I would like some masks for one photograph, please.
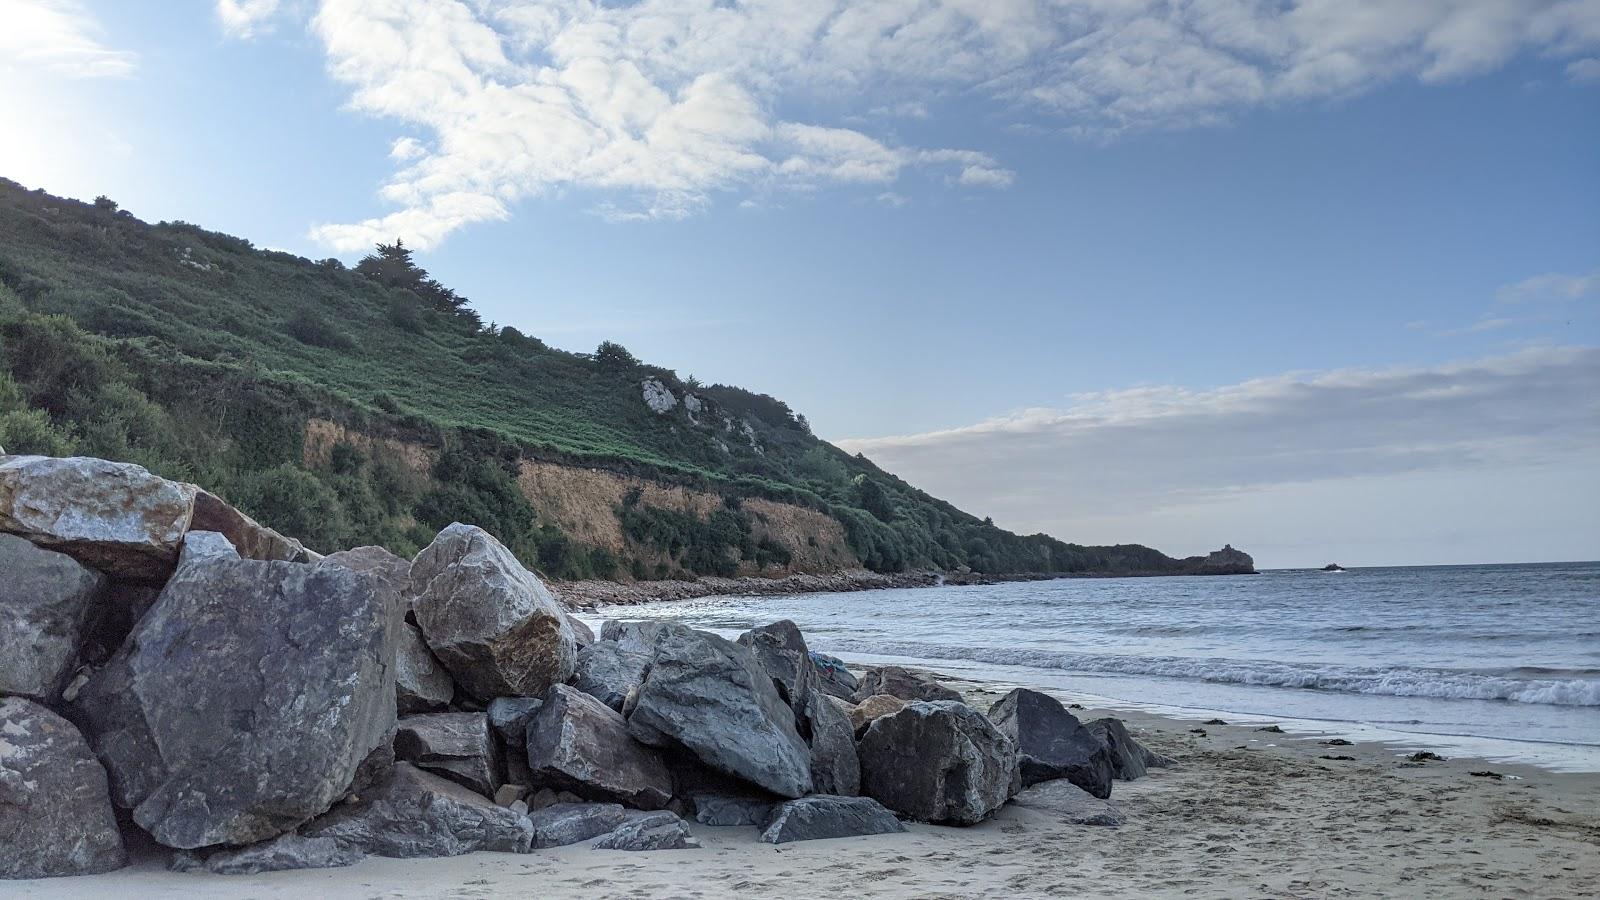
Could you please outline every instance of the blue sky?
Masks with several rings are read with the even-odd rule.
[[[0,38],[0,117],[35,127],[0,139],[0,175],[71,196],[110,195],[144,219],[184,219],[311,257],[355,258],[370,239],[399,235],[424,248],[420,261],[492,319],[577,350],[610,338],[679,373],[769,391],[807,414],[817,432],[1002,525],[1085,542],[1138,541],[1189,554],[1229,540],[1278,565],[1579,558],[1600,556],[1600,363],[1592,351],[1600,328],[1600,3],[1553,0],[1482,2],[1011,0],[845,4],[812,0],[636,3],[311,0],[136,3],[0,0],[0,19],[25,25]]]

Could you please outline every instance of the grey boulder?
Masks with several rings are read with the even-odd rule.
[[[578,803],[560,802],[532,812],[527,816],[534,829],[534,848],[539,849],[566,846],[595,838],[609,833],[622,825],[628,818],[626,811],[621,805],[612,803]]]
[[[663,624],[654,644],[653,660],[628,719],[628,731],[643,743],[660,747],[681,747],[712,768],[785,797],[800,797],[812,791],[810,749],[796,730],[793,711],[784,703],[766,672],[759,666],[749,649],[717,636],[674,624]]]
[[[1019,688],[1013,690],[990,708],[989,717],[1017,746],[1022,787],[1027,788],[1042,782],[1063,778],[1102,800],[1111,795],[1113,772],[1112,755],[1109,747],[1079,721],[1056,699],[1036,691]]]
[[[776,844],[798,841],[905,832],[905,827],[890,811],[876,801],[866,797],[847,797],[824,795],[814,795],[781,804],[774,808],[759,838],[760,842]]]
[[[404,601],[409,590],[411,562],[379,546],[363,546],[348,550],[336,552],[324,557],[323,561],[372,576]]]
[[[878,694],[887,694],[908,702],[919,701],[959,701],[961,697],[959,693],[939,683],[927,675],[912,672],[898,666],[888,665],[869,669],[859,681],[855,697],[859,701]]]
[[[627,723],[620,714],[593,697],[570,686],[556,684],[544,695],[541,707],[527,725],[527,757],[534,784],[559,790],[564,789],[593,800],[617,801],[640,809],[660,809],[673,797],[673,776],[658,753],[631,737]]]
[[[1107,748],[1110,756],[1114,778],[1129,781],[1145,776],[1149,768],[1169,766],[1171,761],[1148,750],[1133,738],[1122,721],[1113,717],[1107,717],[1086,723],[1085,727]]]
[[[804,716],[811,750],[811,770],[814,791],[835,795],[854,796],[860,793],[860,768],[854,730],[850,717],[819,689],[813,687],[806,703]]]
[[[484,796],[493,797],[502,783],[504,764],[499,742],[491,732],[486,713],[447,712],[407,716],[397,723],[394,744],[394,759],[407,762],[456,782]]]
[[[692,797],[696,821],[705,825],[721,827],[744,826],[764,826],[768,821],[776,804],[773,799],[715,794],[703,794]]]
[[[445,710],[454,697],[455,685],[450,675],[428,648],[419,630],[408,623],[400,622],[396,652],[396,700],[398,712],[401,716]]]
[[[0,532],[19,535],[38,545],[62,552],[113,577],[135,580],[160,580],[174,568],[185,531],[189,530],[195,506],[195,487],[155,476],[140,466],[84,457],[0,456]]]
[[[102,574],[86,567],[64,554],[40,548],[25,539],[0,533],[0,694],[20,695],[47,702],[55,702],[73,670],[84,631],[93,608],[105,592],[106,580]]]
[[[575,662],[575,638],[559,606],[539,579],[525,569],[501,543],[480,528],[456,523],[445,528],[411,565],[409,594],[415,619],[430,649],[452,674],[459,689],[482,704],[502,696],[539,696],[551,685],[568,681]]]
[[[633,812],[623,824],[591,845],[595,849],[630,851],[641,851],[694,849],[700,846],[697,840],[693,838],[687,824],[675,814],[665,811],[650,812]]]
[[[237,848],[225,848],[204,856],[192,851],[177,851],[168,867],[176,871],[204,871],[220,875],[243,875],[277,871],[342,867],[352,865],[364,859],[366,854],[357,847],[343,845],[329,837],[306,838],[292,832],[270,840]]]
[[[412,858],[455,856],[476,851],[529,852],[533,843],[534,828],[525,816],[499,806],[468,789],[405,763],[396,763],[385,782],[360,797],[342,805],[301,829],[305,837],[333,839],[341,846],[381,857]]]
[[[1114,827],[1124,823],[1125,817],[1119,808],[1103,799],[1097,798],[1064,778],[1040,783],[1019,793],[1011,802],[1017,807],[1042,814],[1054,821],[1077,825]]]
[[[753,629],[740,636],[738,643],[749,648],[760,666],[770,677],[780,697],[791,707],[797,731],[810,747],[813,790],[820,793],[846,795],[859,794],[859,769],[854,734],[849,718],[832,703],[820,688],[821,681],[802,633],[792,620],[782,620],[774,624]]]
[[[977,824],[1002,806],[1018,789],[1016,747],[983,715],[956,701],[917,701],[870,724],[859,745],[863,793],[902,815],[925,822],[962,825]]]
[[[127,860],[108,792],[106,775],[76,727],[44,707],[21,697],[0,698],[0,879],[27,879],[109,872],[123,866]]]
[[[577,654],[572,684],[580,690],[595,697],[614,710],[621,712],[629,694],[641,684],[652,659],[648,653],[629,649],[617,641],[600,641],[583,648]]]
[[[625,649],[648,654],[653,653],[655,641],[663,631],[672,626],[672,623],[658,620],[646,621],[630,621],[608,620],[602,623],[600,640],[618,643]]]
[[[780,698],[800,715],[803,711],[818,680],[804,637],[795,623],[790,620],[781,620],[775,623],[747,631],[738,638],[738,643],[750,649],[761,668],[769,675],[778,691]]]
[[[377,773],[387,757],[394,722],[393,681],[395,617],[387,596],[369,577],[335,566],[244,560],[214,556],[180,567],[118,652],[87,682],[76,701],[91,742],[110,774],[113,799],[162,844],[184,850],[216,844],[246,844],[275,837],[326,811],[364,775]]]
[[[528,723],[542,706],[542,700],[538,698],[520,697],[501,697],[490,702],[487,712],[489,723],[501,737],[507,747],[519,754],[526,745],[526,728]]]

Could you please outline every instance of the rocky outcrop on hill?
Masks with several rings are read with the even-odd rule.
[[[1214,575],[1256,574],[1253,559],[1249,554],[1234,548],[1230,544],[1203,557],[1189,557],[1181,561],[1187,574]]]

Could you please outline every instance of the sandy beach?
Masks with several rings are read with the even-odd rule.
[[[582,845],[521,855],[481,853],[449,859],[409,860],[369,859],[349,868],[238,876],[168,872],[159,853],[144,854],[127,870],[100,876],[9,883],[5,895],[32,898],[116,897],[125,900],[189,895],[216,898],[328,898],[557,897],[606,898],[829,897],[950,898],[985,897],[1600,897],[1600,777],[1460,758],[1414,763],[1401,750],[1379,743],[1327,744],[1328,737],[1263,733],[1258,725],[1219,725],[1117,711],[1152,749],[1179,761],[1136,782],[1117,782],[1112,799],[1129,820],[1116,828],[1065,825],[1042,813],[1009,806],[991,820],[970,829],[911,825],[909,833],[772,846],[756,842],[756,829],[693,826],[700,850],[630,853],[591,850]],[[954,682],[981,709],[1004,693],[999,687]]]

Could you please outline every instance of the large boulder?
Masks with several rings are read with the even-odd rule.
[[[811,748],[811,770],[814,792],[854,796],[859,790],[859,770],[853,730],[847,717],[827,697],[820,687],[820,679],[803,636],[798,627],[791,620],[782,620],[774,624],[753,629],[740,636],[737,643],[750,648],[757,662],[770,678],[779,695],[790,707],[794,715],[796,730]]]
[[[782,699],[800,714],[808,702],[818,679],[805,640],[798,626],[792,620],[782,620],[747,631],[738,638],[738,643],[750,648],[758,664],[770,676]]]
[[[553,685],[544,696],[542,705],[527,725],[527,759],[536,785],[567,790],[592,800],[612,800],[643,809],[662,809],[673,796],[672,775],[659,754],[630,736],[628,724],[619,713],[584,692],[565,685]]]
[[[1011,801],[1015,807],[1037,813],[1049,821],[1078,825],[1114,827],[1124,823],[1126,817],[1119,808],[1103,799],[1095,797],[1066,779],[1058,779],[1039,783],[1022,791]]]
[[[442,776],[489,797],[493,797],[503,781],[504,764],[499,742],[491,732],[486,713],[446,712],[410,716],[400,719],[396,727],[394,746],[395,758]]]
[[[195,487],[157,477],[140,466],[84,457],[60,458],[32,456],[0,457],[0,532],[19,535],[38,545],[60,551],[113,577],[135,580],[160,580],[174,568],[185,531],[189,530],[195,503]]]
[[[696,821],[704,825],[721,827],[742,826],[764,826],[771,818],[773,809],[777,804],[769,797],[760,797],[718,794],[698,794],[692,797]]]
[[[1149,768],[1168,766],[1171,761],[1147,749],[1133,738],[1122,721],[1113,717],[1106,717],[1089,722],[1084,725],[1109,752],[1114,777],[1119,780],[1131,781],[1146,775]]]
[[[56,702],[74,667],[86,622],[106,588],[106,577],[64,554],[40,548],[25,539],[0,533],[0,694],[22,695],[46,702]]]
[[[372,576],[397,595],[402,603],[409,604],[411,562],[379,546],[364,546],[328,554],[322,561]]]
[[[562,610],[538,578],[526,570],[502,544],[482,529],[457,523],[445,528],[411,565],[412,611],[428,645],[453,676],[462,692],[483,704],[499,696],[538,696],[553,684],[565,683],[574,671],[575,641]]]
[[[1013,690],[990,708],[989,717],[1017,746],[1022,787],[1026,788],[1045,781],[1063,778],[1098,798],[1104,799],[1111,794],[1113,771],[1111,751],[1095,734],[1085,727],[1056,699],[1040,692],[1019,688]]]
[[[0,698],[0,879],[26,879],[108,872],[122,867],[126,860],[122,841],[108,793],[106,774],[75,726],[44,707],[20,697]]]
[[[939,683],[929,676],[909,671],[899,666],[887,665],[869,669],[859,681],[856,696],[857,701],[879,694],[887,694],[908,702],[917,701],[959,701],[961,697],[959,693]]]
[[[428,648],[419,630],[408,623],[401,622],[397,630],[396,663],[396,695],[397,711],[401,716],[440,711],[447,708],[454,696],[455,684],[449,673]]]
[[[308,562],[309,555],[301,542],[260,524],[209,492],[197,487],[189,486],[194,488],[194,508],[189,529],[193,531],[215,532],[222,535],[243,558],[268,561]]]
[[[625,649],[648,654],[653,653],[655,641],[668,627],[673,627],[673,623],[659,620],[641,621],[606,620],[602,625],[600,640],[616,642]]]
[[[836,706],[820,689],[813,687],[804,708],[804,717],[809,733],[807,737],[811,748],[811,771],[814,790],[819,793],[847,796],[854,796],[860,792],[860,770],[854,730],[849,716]]]
[[[543,849],[570,845],[608,834],[625,823],[628,818],[626,811],[619,803],[572,803],[562,802],[531,812],[528,817],[534,828],[534,849]]]
[[[344,847],[358,849],[370,855],[395,858],[452,857],[479,850],[522,853],[531,851],[534,828],[524,815],[500,807],[475,792],[404,763],[397,763],[383,783],[349,803],[343,804],[301,829],[306,838],[331,838]]]
[[[395,614],[387,594],[371,578],[340,567],[208,556],[179,568],[119,651],[85,686],[76,700],[95,748],[109,770],[115,802],[133,811],[133,819],[165,846],[188,849],[223,843],[244,844],[275,837],[325,811],[354,785],[365,764],[374,775],[385,760],[395,720],[393,695]]]
[[[717,636],[674,624],[663,624],[654,642],[653,661],[627,719],[629,732],[645,744],[662,747],[681,747],[712,768],[785,797],[800,797],[811,792],[810,749],[795,729],[795,717],[749,649]]]
[[[866,797],[851,797],[815,795],[781,804],[774,808],[759,838],[761,842],[776,844],[798,841],[905,832],[905,827],[890,811],[876,801]]]
[[[572,685],[620,713],[629,694],[641,684],[652,659],[648,653],[629,649],[617,641],[599,641],[578,651]]]
[[[888,694],[878,694],[862,699],[849,713],[851,723],[857,738],[863,735],[868,727],[879,718],[898,712],[906,706],[906,701]]]
[[[206,855],[191,851],[177,851],[169,863],[169,868],[176,871],[203,871],[219,875],[246,875],[277,871],[342,867],[360,862],[367,855],[360,848],[343,845],[329,837],[307,838],[295,833],[288,833],[272,839],[238,848],[223,848]]]
[[[646,851],[680,849],[696,849],[701,845],[692,836],[687,824],[675,814],[667,811],[643,812],[629,812],[626,822],[591,845],[593,849],[629,851]]]
[[[969,825],[978,823],[1002,806],[1018,789],[1016,747],[983,715],[956,701],[917,701],[890,715],[879,718],[868,728],[859,745],[863,793],[902,815],[931,823]]]

